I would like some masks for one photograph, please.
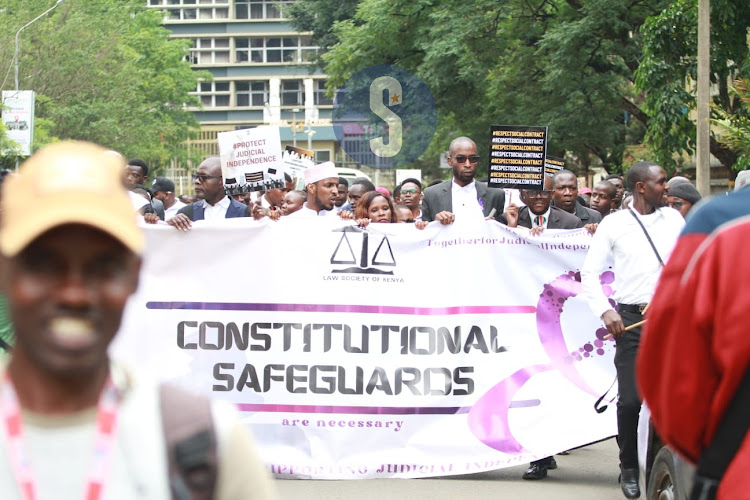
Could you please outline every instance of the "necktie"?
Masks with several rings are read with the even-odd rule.
[[[539,215],[537,216],[536,217],[536,223],[538,227],[544,227],[544,225],[546,221],[546,217],[544,216]]]

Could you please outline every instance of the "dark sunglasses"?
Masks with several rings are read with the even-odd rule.
[[[205,183],[208,179],[221,178],[223,177],[221,175],[217,176],[211,176],[203,174],[194,174],[192,175],[192,179],[194,182],[198,179],[201,183]]]
[[[524,193],[526,197],[532,198],[541,197],[545,197],[550,195],[552,191],[548,190],[523,190],[523,194]]]
[[[475,164],[479,161],[480,157],[479,155],[472,155],[468,156],[464,155],[456,155],[452,157],[457,163],[461,164],[465,163],[468,159],[471,164]]]

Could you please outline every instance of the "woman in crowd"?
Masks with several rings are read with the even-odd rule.
[[[391,199],[378,191],[371,191],[366,193],[361,197],[356,206],[354,217],[359,225],[364,227],[371,222],[384,223],[396,223],[398,220],[394,205]]]
[[[385,223],[395,223],[399,222],[398,214],[391,198],[377,191],[371,191],[366,193],[361,197],[356,206],[354,217],[358,225],[365,228],[370,222]],[[415,226],[419,229],[423,229],[428,223],[424,221],[416,221]]]

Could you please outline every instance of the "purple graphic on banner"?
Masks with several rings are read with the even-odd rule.
[[[514,373],[491,388],[475,403],[469,413],[468,422],[470,430],[484,444],[499,451],[510,454],[515,454],[525,451],[510,431],[508,413],[515,406],[512,400],[517,391],[536,374],[552,370],[558,370],[579,389],[594,396],[599,395],[585,380],[577,370],[567,347],[560,320],[565,302],[581,293],[582,287],[580,274],[572,271],[558,277],[550,283],[545,284],[537,305],[537,331],[543,348],[550,360],[548,364],[526,367]],[[603,291],[608,298],[613,292],[611,285],[614,280],[614,273],[608,271],[599,276]]]
[[[356,406],[330,406],[306,405],[261,404],[239,403],[235,405],[240,411],[247,412],[292,413],[337,414],[380,414],[385,415],[389,414],[402,415],[431,414],[464,414],[470,411],[472,407],[378,407]],[[541,404],[537,398],[532,400],[515,401],[510,404],[512,408],[532,407]]]
[[[523,314],[536,312],[536,306],[476,306],[424,307],[380,306],[356,305],[320,304],[284,304],[262,303],[233,303],[211,302],[157,302],[153,301],[146,304],[147,309],[164,310],[217,310],[250,311],[303,312],[349,313],[429,315],[484,314]]]

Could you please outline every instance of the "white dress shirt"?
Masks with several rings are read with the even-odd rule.
[[[167,221],[174,217],[180,209],[187,205],[179,200],[175,200],[174,204],[170,207],[165,209],[165,221]]]
[[[593,238],[581,271],[583,294],[593,312],[599,317],[608,310],[613,308],[604,294],[599,279],[600,274],[608,269],[609,263],[613,263],[615,278],[613,299],[617,302],[628,304],[646,304],[652,299],[661,271],[661,266],[644,232],[628,209],[609,214],[598,226]],[[685,224],[684,219],[677,210],[663,206],[651,214],[642,215],[634,211],[648,232],[662,259],[666,263]]]
[[[150,202],[142,196],[135,193],[131,191],[127,191],[128,195],[132,204],[134,210],[139,210]]]
[[[462,218],[467,219],[471,217],[483,216],[483,212],[482,208],[479,204],[477,197],[476,183],[474,180],[470,183],[463,187],[457,184],[454,179],[452,183],[451,193],[452,197],[452,211],[456,219]]]
[[[288,217],[302,218],[315,217],[320,217],[332,215],[336,215],[333,210],[322,210],[318,212],[307,207],[307,203],[305,202],[302,207],[298,210],[289,215]]]
[[[211,205],[204,200],[204,220],[222,219],[226,217],[226,214],[230,205],[230,198],[225,195],[222,199],[215,204]]]
[[[539,227],[546,229],[549,221],[550,211],[551,213],[551,209],[549,206],[547,210],[542,216],[543,218],[543,224],[538,224],[537,217],[539,217],[529,210],[529,215],[531,219],[532,228]]]

